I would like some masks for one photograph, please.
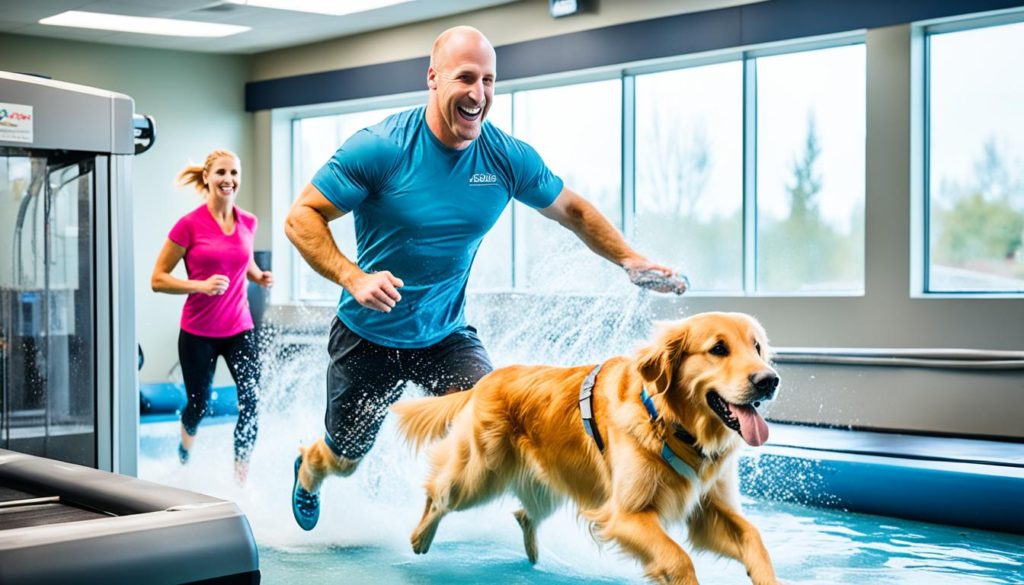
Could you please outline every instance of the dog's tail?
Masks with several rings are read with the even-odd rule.
[[[393,405],[390,409],[398,416],[398,428],[401,435],[418,451],[425,445],[445,435],[452,420],[463,410],[473,397],[473,390],[467,390],[437,397],[431,397],[402,401]]]

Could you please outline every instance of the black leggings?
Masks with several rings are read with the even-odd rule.
[[[201,420],[206,413],[218,356],[223,356],[237,387],[238,407],[238,419],[234,432],[234,451],[236,460],[247,461],[254,445],[258,429],[258,387],[260,382],[261,364],[254,330],[249,330],[231,337],[221,338],[197,336],[181,330],[178,342],[179,359],[188,399],[181,415],[181,422],[187,434],[194,436]]]

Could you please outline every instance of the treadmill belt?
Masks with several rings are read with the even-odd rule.
[[[109,517],[105,514],[59,503],[45,503],[7,508],[0,508],[0,530],[6,530],[25,527],[89,520]]]
[[[35,495],[30,493],[7,487],[0,486],[0,502],[4,502],[22,500],[28,499],[36,497]]]
[[[108,517],[111,515],[61,501],[58,496],[34,494],[0,485],[0,531],[26,527],[81,521]]]

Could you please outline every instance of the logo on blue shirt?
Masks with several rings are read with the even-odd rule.
[[[469,178],[469,186],[483,186],[497,184],[498,180],[497,176],[495,174],[487,173],[475,173]]]

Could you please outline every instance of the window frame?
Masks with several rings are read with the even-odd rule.
[[[913,242],[911,249],[911,298],[928,299],[1017,299],[1024,298],[1024,288],[1019,291],[951,290],[931,290],[931,183],[931,140],[932,136],[931,119],[931,81],[932,59],[931,40],[933,36],[1024,23],[1024,12],[1014,9],[999,13],[973,17],[958,16],[915,23],[912,33],[915,51],[919,53],[915,60],[920,66],[920,71],[912,75],[911,82],[919,84],[914,116],[919,129],[914,138],[922,141],[911,165],[917,164],[919,169],[915,178],[919,183],[919,193],[911,193],[912,221],[910,232]]]

